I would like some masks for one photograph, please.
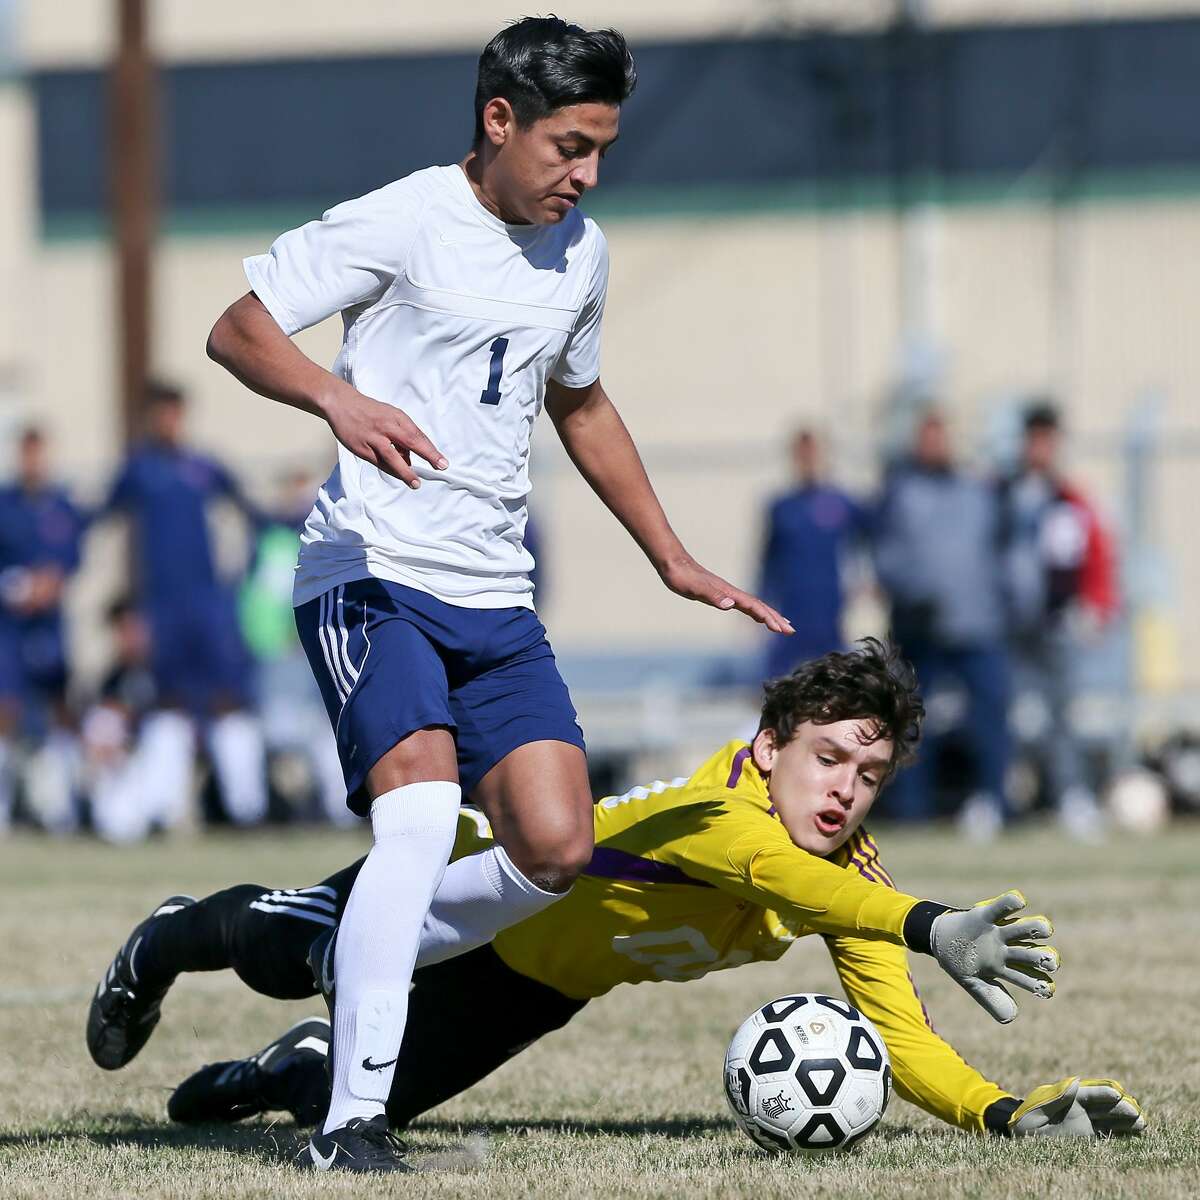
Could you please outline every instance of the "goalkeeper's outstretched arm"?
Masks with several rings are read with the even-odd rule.
[[[896,1093],[942,1120],[965,1130],[1012,1136],[1060,1136],[1075,1137],[1126,1136],[1142,1133],[1146,1118],[1136,1100],[1115,1080],[1073,1077],[1033,1088],[1024,1099],[1010,1094],[970,1065],[933,1029],[912,980],[904,948],[885,942],[854,937],[826,939],[847,997],[877,1026],[889,1050]]]
[[[1019,892],[1009,892],[964,911],[906,894],[865,877],[856,870],[810,853],[794,844],[782,825],[758,825],[726,841],[721,835],[721,821],[706,826],[707,841],[723,852],[701,854],[700,835],[684,844],[678,863],[689,874],[750,899],[829,937],[852,936],[889,942],[931,955],[995,1020],[1006,1023],[1016,1017],[1018,1009],[1007,988],[1013,985],[1045,999],[1053,995],[1059,954],[1046,943],[1054,928],[1045,916],[1017,917],[1026,902]]]

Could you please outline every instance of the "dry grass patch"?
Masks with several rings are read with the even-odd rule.
[[[717,974],[702,982],[621,988],[475,1089],[438,1110],[410,1133],[419,1177],[370,1182],[371,1194],[416,1197],[620,1196],[625,1197],[922,1197],[1195,1197],[1200,1175],[1200,1041],[1195,1032],[1200,829],[1178,826],[1164,838],[1081,849],[1049,831],[1031,832],[982,850],[968,849],[945,832],[881,836],[885,861],[905,890],[962,903],[1017,886],[1054,917],[1065,962],[1058,996],[1049,1004],[1027,999],[1014,1026],[996,1027],[928,961],[917,962],[917,978],[940,1030],[980,1069],[1014,1091],[1076,1071],[1114,1075],[1150,1109],[1151,1133],[1128,1144],[1009,1143],[960,1135],[897,1100],[880,1130],[852,1154],[827,1160],[770,1159],[734,1130],[725,1117],[719,1071],[727,1038],[750,1008],[779,993],[836,988],[836,977],[818,940],[800,944],[781,961]],[[348,835],[318,834],[214,838],[115,851],[89,843],[19,838],[0,844],[0,932],[8,968],[0,982],[0,1190],[6,1200],[76,1197],[260,1197],[280,1200],[363,1194],[362,1180],[301,1174],[289,1164],[303,1137],[290,1123],[255,1122],[229,1129],[171,1127],[163,1116],[169,1088],[202,1063],[254,1050],[308,1009],[253,997],[232,976],[190,976],[170,994],[161,1027],[138,1061],[112,1076],[92,1067],[82,1040],[84,1012],[93,983],[127,929],[164,895],[180,890],[201,894],[239,880],[291,886],[317,881],[361,852],[361,841]],[[464,1037],[486,1037],[487,1008]]]

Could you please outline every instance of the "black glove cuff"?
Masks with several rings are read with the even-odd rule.
[[[1022,1102],[1017,1097],[1004,1097],[989,1105],[984,1114],[984,1125],[989,1132],[1002,1136],[1011,1136],[1011,1130],[1009,1126],[1010,1119]]]
[[[951,906],[931,901],[919,901],[909,912],[905,918],[902,933],[906,946],[913,951],[931,955],[933,953],[931,940],[932,926],[935,919],[944,913],[952,910]]]

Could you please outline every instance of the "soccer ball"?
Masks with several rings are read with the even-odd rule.
[[[735,1032],[726,1054],[724,1076],[726,1096],[737,1123],[760,1147],[773,1152],[816,1152],[844,1150],[868,1133],[881,1119],[891,1094],[891,1067],[885,1043],[873,1024],[847,1001],[819,994],[794,994],[775,999],[750,1015]]]

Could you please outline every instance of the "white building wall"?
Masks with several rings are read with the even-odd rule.
[[[478,48],[503,25],[527,11],[511,0],[460,0],[440,5],[398,0],[147,0],[153,45],[164,60],[236,59]],[[637,0],[571,0],[558,14],[587,27],[615,27],[637,41],[746,35],[782,28],[879,28],[894,17],[897,5],[891,0]],[[110,56],[114,41],[113,0],[15,0],[20,6],[20,42],[27,61],[39,65],[94,64]],[[920,6],[930,24],[1043,22],[1182,14],[1200,12],[1200,0],[1017,0],[927,0]]]
[[[899,360],[897,223],[880,211],[823,219],[805,215],[673,217],[608,222],[613,268],[605,335],[604,378],[647,458],[671,518],[701,561],[747,584],[751,581],[761,502],[783,477],[785,436],[798,421],[818,422],[841,443],[843,466],[860,485],[870,484],[883,400]],[[1079,210],[1076,323],[1068,329],[1071,357],[1079,364],[1065,402],[1074,432],[1116,439],[1134,402],[1151,387],[1163,391],[1167,429],[1196,428],[1200,354],[1188,328],[1189,314],[1200,310],[1200,204],[1165,202]],[[1063,351],[1055,343],[1051,216],[1040,210],[976,207],[941,213],[932,281],[946,366],[942,395],[968,449],[976,443],[993,407],[1020,392],[1050,386]],[[333,442],[321,423],[251,395],[204,358],[206,332],[223,307],[245,289],[239,262],[271,239],[263,233],[173,239],[162,246],[156,274],[155,366],[190,389],[195,437],[228,458],[265,498],[282,470],[299,461],[326,468]],[[628,539],[564,462],[546,422],[535,461],[535,503],[549,530],[552,589],[547,615],[562,646],[711,646],[752,632],[732,618],[680,602],[660,588]],[[56,435],[59,459],[68,476],[94,492],[116,457],[111,256],[102,242],[81,241],[46,245],[33,260],[31,292],[38,314],[24,344],[29,412],[42,415]],[[1181,465],[1163,470],[1161,526],[1182,596],[1199,594],[1200,552],[1187,526],[1190,478]],[[1079,465],[1115,519],[1121,511],[1120,471],[1114,460],[1087,456]],[[1193,607],[1179,606],[1186,675],[1200,681],[1200,621]],[[337,321],[302,335],[301,344],[317,361],[332,362],[340,332]]]
[[[17,82],[0,80],[0,427],[6,427],[19,407],[28,384],[27,333],[31,319],[28,291],[36,256],[35,177],[30,165],[34,162],[32,116],[26,90]]]
[[[899,224],[888,211],[831,215],[699,216],[612,220],[613,278],[606,332],[605,377],[648,461],[670,514],[698,558],[740,581],[751,582],[760,504],[784,474],[784,436],[799,420],[821,422],[843,446],[842,465],[861,486],[869,485],[883,399],[901,361]],[[976,205],[941,210],[928,243],[932,333],[945,354],[942,394],[966,441],[974,440],[996,403],[1024,389],[1059,386],[1076,432],[1115,439],[1138,397],[1155,388],[1165,397],[1164,425],[1177,433],[1200,425],[1200,342],[1189,328],[1200,301],[1200,205],[1191,199],[1089,204],[1065,215],[1034,205]],[[27,94],[18,83],[0,86],[0,422],[42,419],[53,433],[62,470],[85,494],[96,495],[116,459],[113,273],[110,251],[101,241],[37,241],[31,116]],[[191,389],[196,438],[230,459],[264,497],[282,468],[300,460],[324,469],[333,454],[330,437],[319,423],[249,395],[204,359],[204,338],[217,313],[243,289],[239,260],[271,240],[267,230],[166,241],[156,264],[155,366]],[[679,602],[659,586],[626,537],[566,466],[543,427],[535,469],[535,501],[549,532],[552,589],[546,613],[560,646],[714,647],[752,638],[738,619]],[[510,6],[471,0],[440,6],[348,0],[336,4],[283,0],[152,0],[153,40],[165,60],[475,47],[514,13]],[[768,3],[764,0],[580,0],[569,14],[585,24],[614,23],[636,38],[751,32],[777,20],[844,25],[881,19],[891,4]],[[1200,594],[1200,551],[1190,527],[1196,466],[1182,453],[1164,462],[1156,479],[1159,531],[1173,575],[1180,678],[1200,685],[1200,611],[1186,599]],[[112,49],[109,0],[24,0],[20,40],[29,66],[100,62]],[[979,0],[929,0],[930,20],[1050,19],[1200,11],[1200,3],[1117,0],[1083,8],[1072,0],[1001,4]],[[94,542],[75,604],[93,617],[119,559],[110,535]],[[1115,517],[1121,504],[1119,464],[1111,457],[1086,456],[1079,467]],[[333,321],[300,342],[318,361],[331,362],[339,333]],[[81,621],[81,643],[94,654],[94,626]]]

